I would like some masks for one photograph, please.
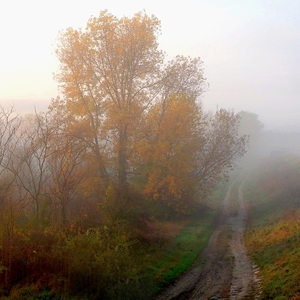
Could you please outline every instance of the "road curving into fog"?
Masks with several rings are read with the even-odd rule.
[[[214,231],[210,238],[204,254],[205,263],[201,264],[200,258],[196,261],[191,269],[186,272],[180,277],[168,288],[163,293],[157,297],[157,300],[182,300],[189,299],[193,300],[204,299],[258,299],[260,292],[260,280],[257,276],[258,267],[254,266],[249,257],[244,242],[244,233],[246,225],[247,210],[244,201],[243,190],[246,177],[241,182],[239,177],[231,183],[224,198],[222,211]],[[238,184],[238,189],[234,189]],[[239,194],[234,196],[234,192]]]

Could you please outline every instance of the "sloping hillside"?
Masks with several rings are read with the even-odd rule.
[[[286,153],[269,159],[262,164],[257,170],[253,171],[245,188],[245,196],[249,204],[249,226],[246,235],[246,245],[253,260],[260,268],[260,276],[262,276],[262,299],[300,299],[300,285],[299,281],[300,275],[299,263],[300,259],[300,158],[294,155]]]

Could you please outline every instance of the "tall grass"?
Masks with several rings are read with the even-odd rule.
[[[299,165],[300,159],[292,155],[286,155],[270,160],[252,173],[249,179],[246,183],[245,192],[245,198],[250,205],[250,223],[246,235],[246,245],[251,256],[254,261],[260,268],[260,274],[262,277],[262,299],[299,299],[300,291],[300,286],[299,282],[300,274],[299,264],[300,258],[300,195],[299,191],[300,181],[300,172]]]
[[[217,210],[206,209],[183,221],[161,222],[159,226],[162,234],[161,239],[155,239],[151,241],[138,240],[131,226],[128,222],[120,220],[101,228],[91,228],[83,232],[75,231],[57,233],[51,230],[41,230],[37,232],[19,231],[14,233],[19,246],[15,248],[12,254],[14,268],[17,272],[11,274],[12,288],[1,291],[3,297],[1,299],[72,299],[151,299],[185,270],[191,266],[206,245],[214,226]],[[165,230],[174,231],[171,235],[166,235]]]

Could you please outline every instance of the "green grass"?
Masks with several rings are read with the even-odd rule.
[[[159,286],[163,287],[169,284],[184,271],[191,267],[198,256],[203,250],[207,244],[209,238],[214,228],[215,213],[211,212],[203,216],[198,220],[193,222],[185,227],[179,235],[174,240],[170,247],[170,251],[164,254],[160,261],[153,268],[155,272],[155,276],[159,282]]]
[[[266,164],[260,169],[253,172],[246,183],[244,196],[250,207],[250,223],[245,236],[247,247],[250,255],[254,261],[260,268],[260,276],[262,276],[262,292],[261,299],[300,299],[300,287],[299,283],[300,273],[299,269],[300,253],[300,194],[297,196],[298,185],[300,185],[300,181],[296,180],[300,170],[298,166],[299,159],[291,155],[286,155]]]
[[[198,216],[194,216],[192,222],[183,228],[179,235],[168,245],[168,249],[164,251],[163,255],[156,257],[157,260],[154,259],[153,264],[150,268],[152,274],[156,281],[154,288],[155,292],[158,293],[164,288],[174,281],[181,274],[188,269],[195,263],[202,265],[204,257],[201,256],[215,227],[215,223],[220,212],[222,200],[224,199],[229,184],[225,182],[218,185],[213,194],[209,204],[208,204],[211,208],[206,210]]]
[[[217,210],[205,209],[197,216],[193,216],[179,232],[175,238],[166,241],[162,244],[154,241],[150,243],[144,242],[136,242],[132,244],[126,239],[124,246],[118,250],[116,245],[120,244],[127,233],[127,227],[116,227],[115,231],[111,231],[109,237],[104,236],[102,232],[94,230],[92,235],[82,234],[76,235],[72,238],[68,239],[68,243],[64,249],[69,245],[71,250],[68,256],[75,261],[72,264],[73,268],[77,268],[79,284],[91,277],[93,281],[90,284],[98,282],[102,278],[108,278],[106,285],[104,281],[105,293],[105,299],[151,299],[184,271],[190,267],[205,247],[214,228]],[[52,289],[51,282],[46,289],[38,283],[24,282],[13,287],[8,298],[3,297],[2,299],[54,299],[77,299],[78,295],[73,289],[69,289],[65,292]],[[95,297],[91,298],[92,295],[82,293],[81,299],[96,299]],[[178,222],[173,222],[175,227],[183,223],[182,220]],[[86,274],[90,275],[87,279],[83,278]],[[106,255],[102,265],[102,256]],[[97,267],[97,274],[92,270]],[[63,251],[59,247],[56,251]],[[96,250],[97,256],[93,255]],[[116,278],[113,282],[111,277]],[[116,271],[117,267],[121,268]]]

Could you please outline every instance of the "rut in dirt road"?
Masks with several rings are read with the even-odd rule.
[[[247,178],[245,178],[240,185],[238,191],[238,211],[237,215],[229,219],[229,224],[231,225],[232,233],[232,237],[230,241],[230,246],[234,260],[234,267],[232,273],[232,284],[230,290],[229,299],[258,299],[261,290],[260,285],[260,278],[257,277],[257,268],[251,261],[247,253],[247,250],[244,243],[244,233],[246,226],[246,222],[247,212],[245,206],[243,192],[244,184]]]
[[[207,299],[256,299],[259,294],[259,279],[255,277],[256,271],[247,254],[243,239],[245,227],[246,211],[243,196],[243,190],[245,179],[241,183],[238,190],[238,208],[233,213],[231,204],[233,200],[232,191],[238,179],[236,179],[229,187],[226,195],[223,201],[223,209],[218,221],[218,223],[211,237],[204,253],[205,261],[205,266],[200,266],[199,260],[195,262],[194,266],[190,270],[185,273],[172,285],[159,296],[156,300],[181,300],[188,299],[192,300]]]

